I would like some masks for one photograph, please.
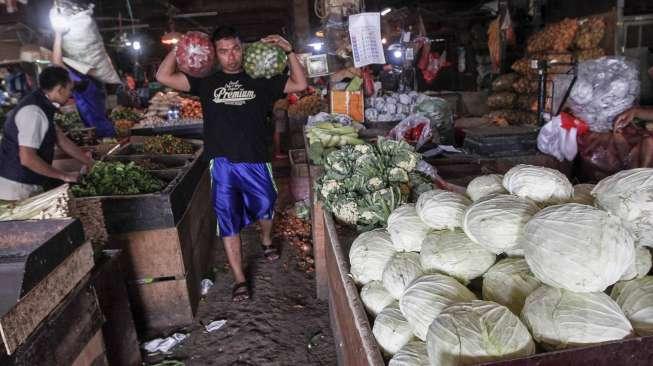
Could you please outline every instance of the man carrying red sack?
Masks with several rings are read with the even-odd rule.
[[[242,71],[243,49],[238,33],[231,27],[220,27],[211,35],[221,70],[203,78],[195,78],[178,71],[175,51],[170,52],[161,64],[157,73],[157,80],[166,86],[199,96],[201,101],[204,119],[204,155],[210,162],[214,209],[218,221],[219,235],[223,240],[228,259],[235,278],[232,296],[234,301],[243,301],[249,299],[250,291],[243,271],[240,234],[241,230],[250,224],[258,221],[262,231],[261,239],[265,257],[271,261],[279,258],[278,249],[273,246],[271,237],[273,212],[277,194],[271,171],[271,158],[267,144],[270,129],[266,127],[266,117],[274,102],[286,93],[299,92],[307,87],[306,77],[290,43],[278,35],[272,35],[260,40],[280,47],[288,56],[290,75],[280,75],[267,79],[253,79]]]

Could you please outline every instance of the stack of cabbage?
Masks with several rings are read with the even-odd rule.
[[[594,187],[587,185],[572,186],[565,176],[551,169],[519,164],[504,176],[492,175],[478,177],[469,184],[466,196],[440,190],[432,190],[421,194],[416,204],[405,204],[394,210],[388,219],[386,228],[363,233],[354,242],[349,253],[352,277],[361,287],[361,300],[374,320],[373,333],[383,353],[393,356],[389,365],[466,365],[528,356],[535,353],[535,343],[548,350],[569,348],[622,339],[636,335],[653,335],[653,276],[647,276],[651,268],[651,255],[647,247],[652,237],[653,169],[638,169],[622,172],[606,179]],[[482,278],[482,293],[475,293],[466,287],[472,280]],[[611,297],[604,293],[612,285]]]
[[[380,138],[375,145],[364,144],[355,146],[347,145],[331,153],[326,157],[324,166],[325,174],[318,180],[316,189],[327,210],[333,213],[341,222],[366,228],[384,226],[389,215],[397,207],[406,201],[411,190],[415,192],[431,189],[430,178],[415,170],[422,157],[408,143]]]

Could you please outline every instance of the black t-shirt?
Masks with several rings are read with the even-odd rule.
[[[190,93],[199,97],[202,105],[204,117],[204,150],[205,158],[225,157],[232,162],[267,162],[271,161],[270,151],[268,146],[271,130],[268,125],[267,116],[274,102],[282,96],[288,77],[285,73],[269,79],[254,79],[243,72],[236,74],[226,74],[221,71],[204,78],[195,78],[187,75],[188,80],[191,87]]]

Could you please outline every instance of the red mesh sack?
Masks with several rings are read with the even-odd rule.
[[[214,47],[208,35],[201,32],[192,31],[186,33],[177,44],[176,57],[178,68],[183,72],[194,77],[203,77],[209,74],[213,69],[215,61],[215,54]]]

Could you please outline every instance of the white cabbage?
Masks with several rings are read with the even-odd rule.
[[[616,302],[630,321],[637,334],[641,336],[649,336],[653,335],[653,276],[647,276],[636,280],[617,283],[612,289],[611,296]]]
[[[565,175],[556,170],[544,167],[520,164],[509,170],[505,175],[503,181],[504,188],[513,194],[523,198],[528,198],[536,202],[549,203],[557,203],[568,202],[573,195],[574,190],[572,185]]]
[[[635,261],[635,251],[633,235],[624,227],[621,219],[595,207],[577,204],[564,204],[546,208],[535,215],[527,224],[524,230],[524,239],[523,243],[525,258],[534,275],[545,284],[577,292],[594,292],[603,291],[609,286],[617,282]]]
[[[360,296],[363,303],[368,312],[375,316],[383,310],[387,306],[396,301],[387,291],[380,281],[372,281],[363,286],[360,293]]]
[[[606,178],[599,182],[592,192],[596,199],[597,204],[602,208],[624,219],[634,232],[639,245],[653,247],[653,168],[639,168],[637,169],[625,170]]]
[[[626,281],[638,278],[642,278],[648,274],[653,266],[651,253],[648,247],[637,247],[635,251],[635,262],[620,279],[622,281]]]
[[[430,229],[420,218],[414,204],[405,204],[394,210],[388,218],[387,225],[387,229],[392,239],[394,246],[397,251],[415,252],[419,252],[424,238]]]
[[[501,194],[508,193],[503,186],[503,175],[494,174],[490,174],[477,177],[468,184],[466,191],[467,195],[475,202],[482,198],[495,194]]]
[[[462,221],[464,213],[468,206],[472,203],[468,198],[456,193],[437,189],[425,192],[420,195],[416,204],[416,209],[419,216],[423,222],[431,228],[437,230],[454,229],[462,226]]]
[[[430,326],[427,338],[427,351],[431,365],[446,366],[463,366],[528,356],[535,353],[535,345],[527,329],[517,316],[511,313],[509,309],[501,305],[491,302],[475,300],[471,302],[455,304],[445,308]]]
[[[524,305],[526,298],[534,291],[541,286],[541,282],[532,274],[525,259],[521,258],[505,258],[497,263],[488,270],[483,277],[482,291],[484,300],[493,301],[509,308],[514,314],[519,315]]]
[[[496,254],[502,253],[516,248],[522,239],[524,226],[539,209],[535,203],[529,200],[510,195],[494,195],[474,203],[466,212],[463,221],[463,230],[471,240]]]
[[[422,245],[422,249],[420,256],[422,267],[426,272],[441,272],[453,277],[465,283],[484,274],[495,262],[496,258],[495,254],[475,243],[462,231],[457,230],[455,231],[433,232],[426,237]]]
[[[404,346],[413,339],[413,335],[411,326],[401,313],[397,303],[395,303],[384,308],[375,319],[372,332],[382,350],[388,354],[393,355],[399,351]]]
[[[522,318],[532,333],[534,339],[548,349],[562,349],[594,344],[608,341],[624,339],[632,334],[633,330],[630,323],[618,305],[608,296],[602,292],[588,293],[577,293],[547,286],[542,286],[528,296],[522,312]]]
[[[412,252],[400,252],[395,254],[387,264],[382,276],[383,284],[386,289],[395,299],[399,300],[405,289],[412,281],[424,274],[420,262],[419,254]]]
[[[426,349],[426,342],[415,340],[408,343],[397,352],[389,362],[387,366],[429,366],[427,350]]]
[[[353,242],[349,252],[350,266],[350,271],[355,282],[359,284],[366,284],[372,281],[381,281],[383,271],[391,257],[396,253],[390,237],[386,230],[382,229],[378,229],[360,234]]]
[[[420,277],[410,284],[403,294],[399,304],[402,313],[411,325],[414,333],[420,340],[426,340],[426,336],[430,325],[444,308],[455,303],[476,300],[476,296],[468,289],[460,283],[451,277],[439,274],[433,274]]]
[[[574,191],[573,196],[569,202],[570,203],[586,204],[587,205],[593,206],[595,200],[591,193],[595,186],[596,185],[590,184],[578,184],[574,186]]]

